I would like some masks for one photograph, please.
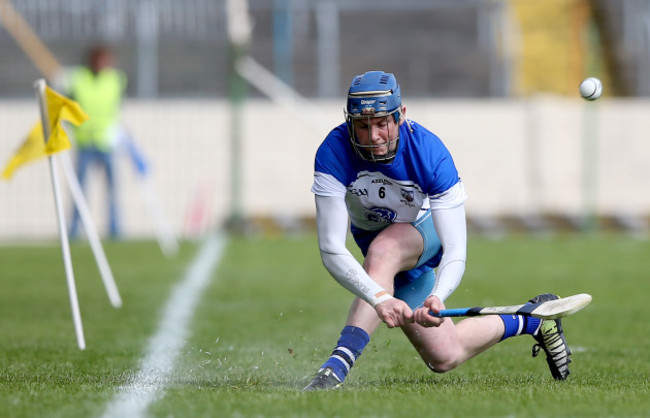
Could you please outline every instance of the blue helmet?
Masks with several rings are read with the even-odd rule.
[[[385,146],[387,144],[377,145],[362,145],[357,141],[353,124],[354,120],[393,116],[395,122],[399,123],[401,115],[401,95],[400,88],[394,75],[381,71],[370,71],[360,75],[354,76],[348,93],[345,114],[352,144],[355,150],[360,157],[368,161],[388,163],[394,159],[399,141],[399,133],[396,139],[389,139],[390,151],[384,155],[376,155],[369,151],[374,147]]]

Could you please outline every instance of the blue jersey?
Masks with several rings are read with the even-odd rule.
[[[357,155],[351,144],[347,125],[344,123],[332,130],[318,149],[315,161],[315,174],[312,192],[322,196],[336,196],[344,198],[353,227],[369,231],[381,230],[393,222],[414,222],[430,208],[452,207],[463,203],[466,197],[460,178],[451,155],[440,139],[434,134],[415,122],[410,121],[400,125],[400,138],[395,158],[390,164],[374,163],[364,160]]]

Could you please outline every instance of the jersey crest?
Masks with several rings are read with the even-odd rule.
[[[396,212],[390,208],[384,207],[372,207],[367,210],[365,216],[366,220],[370,222],[377,223],[384,223],[389,224],[394,222],[397,216]]]

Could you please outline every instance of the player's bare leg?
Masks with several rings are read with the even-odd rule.
[[[395,276],[398,272],[414,268],[423,249],[423,243],[421,235],[412,225],[404,223],[391,225],[382,231],[371,244],[363,264],[364,269],[368,274],[375,281],[392,294]],[[381,304],[375,309],[367,303],[357,298],[353,303],[347,321],[347,325],[357,326],[371,334],[382,320],[390,327],[405,325],[405,321],[412,316],[411,310],[403,301],[392,299]]]
[[[390,299],[379,304],[377,309],[357,297],[353,303],[349,312],[347,321],[335,348],[330,357],[319,371],[316,376],[307,386],[304,390],[325,390],[339,387],[367,343],[370,337],[382,320],[390,327],[405,325],[413,313],[406,303],[398,299]],[[392,294],[394,283],[394,277],[397,272],[410,269],[415,266],[423,248],[422,238],[418,231],[410,224],[393,224],[382,231],[373,241],[368,250],[363,266],[370,276],[385,289]]]
[[[455,325],[449,317],[438,327],[427,328],[415,323],[411,323],[412,313],[409,307],[403,301],[392,299],[373,308],[365,302],[357,299],[353,304],[346,324],[363,328],[370,335],[382,319],[389,327],[400,326],[427,365],[437,372],[444,372],[452,369],[499,342],[504,334],[504,323],[499,317],[468,318]],[[410,224],[393,224],[380,233],[370,246],[363,265],[368,274],[384,288],[392,290],[394,277],[400,271],[409,270],[415,266],[423,249],[423,242],[420,232]]]
[[[438,327],[427,328],[415,323],[409,323],[407,318],[402,318],[399,324],[407,336],[428,366],[439,372],[450,370],[499,342],[504,334],[503,321],[498,317],[485,317],[483,318],[468,318],[455,325],[449,317]],[[379,234],[369,249],[368,254],[364,262],[364,268],[373,279],[377,281],[386,289],[392,289],[393,279],[397,272],[410,269],[416,265],[424,246],[420,232],[410,224],[394,224]],[[368,314],[349,317],[348,322],[365,318]],[[393,318],[382,318],[389,326],[394,325],[388,322]]]
[[[571,353],[565,340],[560,319],[542,321],[537,318],[518,315],[495,315],[478,318],[469,318],[454,324],[450,318],[446,318],[438,327],[424,327],[418,324],[423,323],[421,314],[428,309],[416,311],[416,318],[419,323],[404,326],[403,330],[427,365],[435,372],[446,372],[456,367],[499,342],[514,336],[527,334],[533,336],[537,342],[533,348],[533,357],[543,348],[553,378],[557,380],[565,380],[570,373],[568,365],[571,361]],[[544,294],[531,299],[529,303],[535,303],[540,301],[558,299],[556,295]],[[436,309],[443,307],[434,296],[426,301]]]
[[[446,318],[440,327],[424,327],[416,323],[404,326],[402,329],[429,368],[436,372],[446,372],[456,367],[499,342],[504,334],[504,323],[498,316],[485,316],[487,317],[465,319],[455,324],[450,318]]]

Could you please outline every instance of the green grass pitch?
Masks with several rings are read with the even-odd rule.
[[[429,371],[399,331],[379,328],[340,391],[308,394],[300,391],[332,349],[347,313],[352,296],[331,279],[320,263],[315,235],[295,237],[230,238],[222,259],[207,290],[203,292],[191,323],[191,333],[158,400],[147,407],[149,417],[273,416],[277,417],[360,416],[509,416],[634,417],[650,415],[650,333],[648,300],[650,292],[650,242],[619,235],[572,235],[543,238],[512,236],[496,241],[470,236],[467,268],[463,282],[447,302],[448,307],[517,304],[548,290],[563,295],[586,292],[595,298],[588,307],[563,321],[567,339],[574,353],[568,382],[553,382],[543,356],[531,358],[532,337],[512,338],[442,376]],[[184,243],[177,258],[165,260],[155,242],[105,243],[105,249],[125,305],[120,309],[111,308],[88,244],[74,243],[72,252],[87,349],[81,352],[76,345],[59,245],[1,246],[0,253],[0,402],[3,417],[100,417],[120,386],[136,375],[150,336],[156,332],[162,309],[175,284],[183,279],[201,243]]]

